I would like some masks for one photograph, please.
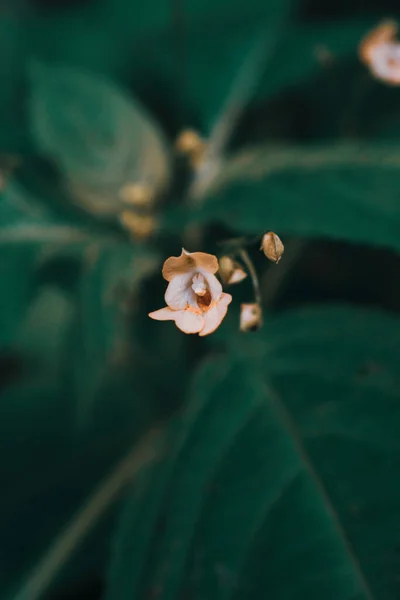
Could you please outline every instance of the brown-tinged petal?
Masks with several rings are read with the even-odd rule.
[[[168,281],[171,281],[175,276],[191,272],[200,271],[215,274],[218,270],[219,267],[217,258],[213,255],[201,252],[190,253],[183,249],[180,257],[171,257],[166,260],[163,266],[162,273],[163,277]]]
[[[190,334],[199,333],[202,329],[204,325],[204,317],[200,314],[195,313],[189,310],[185,310],[181,311],[175,311],[175,321],[176,325],[179,329],[185,333]]]
[[[244,332],[257,329],[261,326],[262,322],[262,310],[259,304],[255,303],[250,303],[241,305],[240,322],[240,330]]]
[[[193,274],[189,272],[188,274],[183,274],[175,276],[170,282],[165,293],[165,301],[169,307],[175,310],[185,309],[188,304],[196,305],[196,300],[195,295],[191,287],[191,283]]]
[[[222,293],[220,300],[205,313],[204,314],[204,326],[198,335],[203,336],[208,335],[214,332],[218,328],[225,316],[228,310],[228,306],[232,300],[232,296],[226,293]]]
[[[168,307],[164,307],[164,308],[154,311],[148,314],[149,317],[155,320],[162,321],[175,320],[176,312],[177,311],[174,311]]]
[[[167,259],[164,263],[163,267],[162,272],[163,277],[168,281],[172,281],[172,279],[178,275],[186,274],[195,270],[195,261],[192,257],[192,255],[183,248],[180,257],[171,257]]]
[[[206,253],[200,252],[194,252],[189,255],[195,260],[196,270],[202,271],[207,273],[214,274],[218,271],[219,267],[217,256]]]

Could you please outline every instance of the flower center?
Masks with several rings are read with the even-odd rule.
[[[207,282],[202,274],[199,273],[193,276],[192,283],[192,289],[196,295],[197,303],[199,307],[203,312],[207,310],[211,306],[212,298],[211,293]]]
[[[195,274],[192,280],[192,286],[191,286],[193,290],[197,296],[204,296],[208,290],[208,286],[206,281],[203,275],[201,274]]]

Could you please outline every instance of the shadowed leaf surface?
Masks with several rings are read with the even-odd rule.
[[[32,68],[32,93],[30,112],[33,133],[38,149],[47,157],[54,161],[66,179],[66,184],[76,201],[95,214],[116,214],[122,207],[121,191],[127,185],[140,184],[148,186],[156,193],[163,190],[169,177],[168,156],[161,131],[139,104],[126,96],[107,82],[93,74],[65,67],[57,68],[34,64]]]
[[[267,230],[307,237],[325,237],[387,247],[400,251],[400,210],[398,187],[399,180],[398,169],[400,156],[397,147],[381,145],[375,146],[336,143],[331,146],[295,146],[291,147],[269,146],[246,152],[226,163],[204,200],[199,201],[200,206],[192,209],[179,209],[166,217],[165,226],[179,227],[188,222],[206,222],[211,219],[248,233],[261,234]]]
[[[398,418],[398,383],[397,362],[400,340],[400,322],[381,313],[335,306],[294,312],[270,321],[261,333],[244,338],[231,337],[232,355],[214,359],[199,369],[193,385],[193,395],[180,429],[185,441],[177,443],[175,453],[142,482],[143,487],[130,499],[121,521],[107,599],[119,600],[156,594],[161,598],[176,598],[188,592],[196,598],[258,598],[261,590],[275,598],[395,599],[399,592],[395,574],[398,568],[397,543],[399,491],[392,478],[398,470],[400,457],[394,421]],[[362,375],[367,365],[375,365],[370,374]]]

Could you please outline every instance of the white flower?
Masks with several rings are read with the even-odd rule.
[[[398,28],[396,23],[392,21],[385,21],[365,36],[360,45],[359,52],[361,60],[368,66],[371,72],[375,77],[392,85],[400,85],[400,43],[396,40],[396,36]]]
[[[228,306],[232,299],[231,295],[223,292],[221,284],[215,276],[219,266],[216,256],[200,252],[190,253],[183,249],[180,257],[171,257],[165,261],[162,272],[163,276],[169,283],[165,296],[165,300],[168,306],[148,314],[151,318],[159,321],[173,320],[178,328],[186,333],[198,333],[201,337],[212,333],[221,323],[227,312]]]

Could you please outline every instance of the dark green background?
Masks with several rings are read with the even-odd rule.
[[[0,8],[0,165],[6,170],[18,160],[0,197],[0,595],[3,600],[69,599],[140,600],[399,600],[400,596],[400,120],[400,90],[373,80],[356,55],[360,38],[383,18],[400,16],[397,2],[290,0],[177,0],[140,2],[129,0],[4,0]],[[227,318],[212,337],[185,336],[170,323],[153,323],[146,313],[163,306],[162,262],[184,245],[191,251],[221,252],[221,239],[260,236],[270,229],[280,234],[287,251],[278,266],[269,264],[254,242],[248,247],[261,281],[265,326],[257,333],[238,332],[239,304],[254,299],[249,281],[229,290],[234,296]],[[216,125],[227,122],[230,133],[223,151],[226,161],[199,203],[189,200],[190,168],[174,151],[174,139],[187,126],[214,142]],[[148,183],[155,192],[155,204],[147,210],[158,222],[152,237],[142,241],[131,237],[118,220],[125,207],[119,193],[127,183]],[[121,460],[128,454],[129,474],[95,514],[94,490],[110,490]],[[86,502],[83,529],[69,548],[66,540]]]

